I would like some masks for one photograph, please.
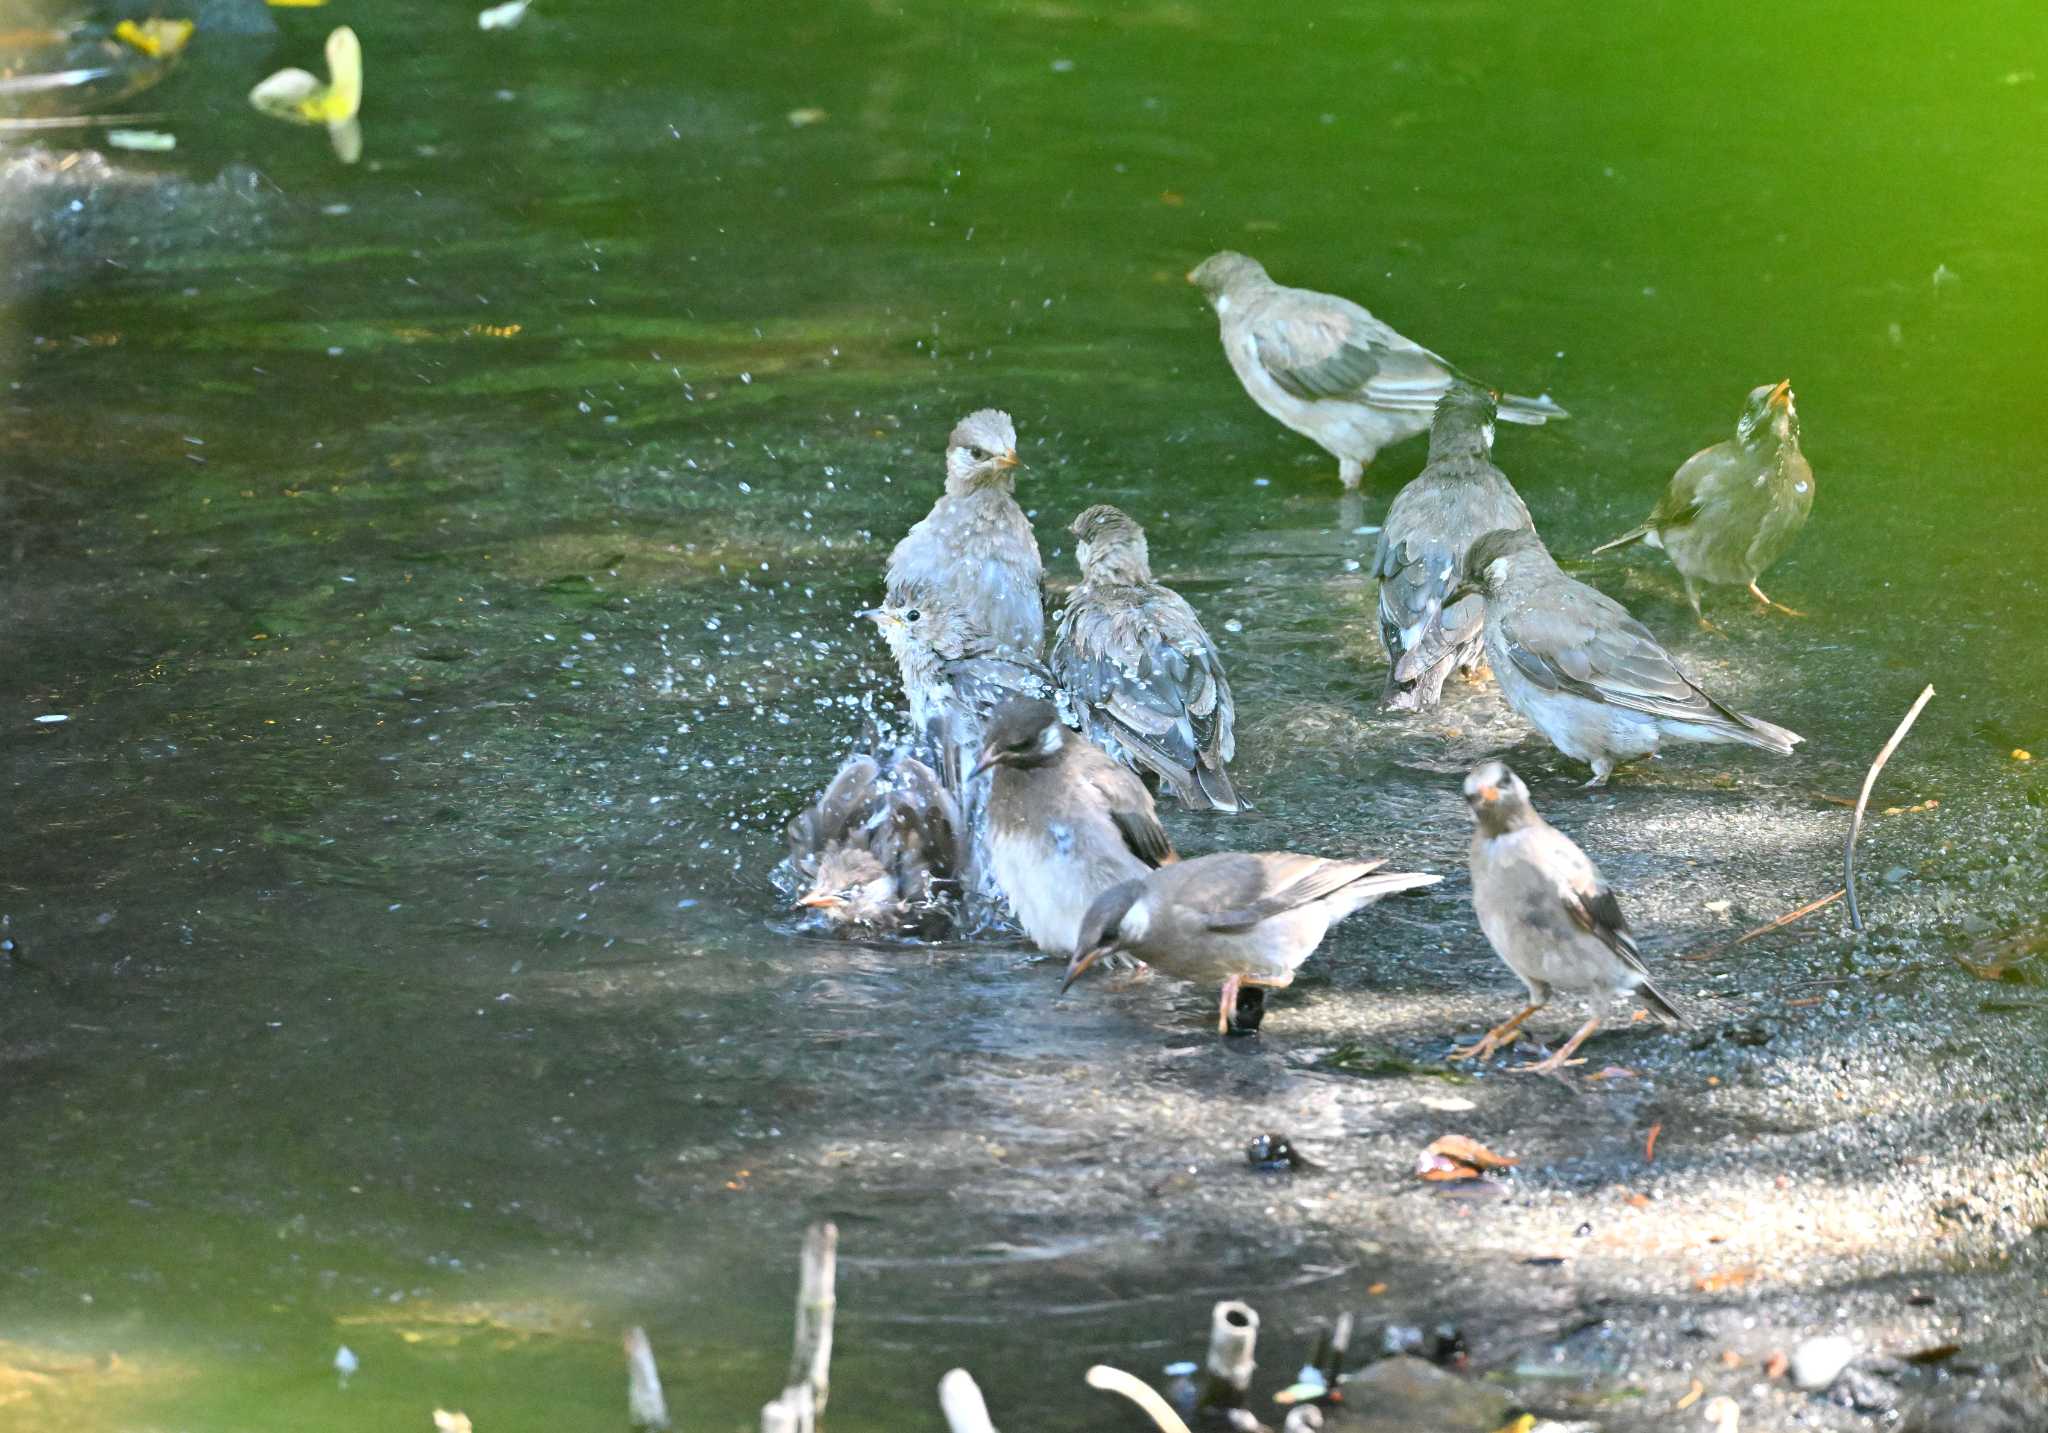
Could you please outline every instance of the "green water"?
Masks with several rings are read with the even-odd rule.
[[[1091,1202],[1088,1185],[1126,1138],[1185,1138],[1191,1161],[1215,1165],[1253,1128],[1185,1125],[1173,1098],[1254,1078],[1155,1066],[1120,1109],[1090,1070],[1199,1030],[1202,992],[1052,1005],[1052,971],[1020,954],[855,950],[788,933],[765,881],[785,816],[830,774],[887,662],[859,623],[889,544],[930,502],[950,421],[990,403],[1015,414],[1048,570],[1070,574],[1062,527],[1082,505],[1113,500],[1148,524],[1156,563],[1206,614],[1238,687],[1246,821],[1177,824],[1183,844],[1365,849],[1458,870],[1460,739],[1372,714],[1382,677],[1356,535],[1423,461],[1415,443],[1383,454],[1358,509],[1340,507],[1334,460],[1264,419],[1238,391],[1185,269],[1221,246],[1258,254],[1281,280],[1343,291],[1492,382],[1563,401],[1571,422],[1502,435],[1499,455],[1556,550],[1576,554],[1638,520],[1677,461],[1727,432],[1752,385],[1793,378],[1820,493],[1811,526],[1766,587],[1809,618],[1761,620],[1721,593],[1722,638],[1692,632],[1672,572],[1650,555],[1593,569],[1728,699],[1808,735],[1795,773],[1758,756],[1675,755],[1669,783],[1726,771],[1753,790],[1847,791],[1923,681],[1942,691],[1914,735],[1911,780],[2035,840],[2018,744],[2045,746],[2040,372],[2048,310],[2048,40],[2035,7],[1460,4],[548,4],[512,33],[480,35],[466,6],[341,1],[277,14],[278,42],[197,39],[183,68],[142,99],[180,143],[100,184],[8,182],[0,399],[0,747],[7,759],[0,912],[22,958],[0,966],[0,1341],[49,1378],[0,1385],[0,1428],[422,1427],[432,1406],[465,1407],[487,1431],[623,1426],[618,1329],[647,1324],[685,1426],[746,1427],[782,1380],[796,1245],[808,1218],[838,1218],[844,1255],[835,1427],[936,1426],[929,1388],[955,1362],[977,1371],[1004,1426],[1103,1426],[1078,1369],[1104,1355],[1144,1372],[1194,1346],[1213,1298],[1242,1293],[1305,1317],[1359,1297],[1339,1218],[1253,1233],[1225,1199]],[[239,96],[347,21],[366,50],[365,163],[339,167],[321,134],[261,119]],[[1380,920],[1375,941],[1442,940],[1501,988],[1453,892]],[[1647,847],[1602,854],[1616,876],[1652,882],[1677,859]],[[1561,792],[1565,766],[1528,745],[1515,758]],[[1819,839],[1800,849],[1814,892],[1834,885]],[[327,1366],[344,1342],[364,1366],[344,1393]]]

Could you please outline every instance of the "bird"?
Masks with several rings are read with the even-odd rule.
[[[1447,607],[1446,596],[1463,579],[1467,551],[1478,536],[1503,528],[1534,529],[1525,503],[1490,457],[1497,401],[1495,394],[1456,380],[1438,402],[1430,433],[1429,461],[1421,473],[1397,493],[1383,521],[1372,565],[1379,582],[1377,604],[1381,636],[1390,660],[1384,703],[1394,709],[1423,710],[1438,704],[1444,682],[1455,671],[1476,669],[1484,665],[1484,599],[1473,595]]]
[[[1761,385],[1749,393],[1733,437],[1699,451],[1679,467],[1645,523],[1594,549],[1592,556],[1639,542],[1664,550],[1680,573],[1695,618],[1708,627],[1694,583],[1743,584],[1764,608],[1795,616],[1804,615],[1766,596],[1757,581],[1788,549],[1808,519],[1815,495],[1813,471],[1800,446],[1799,424],[1789,378],[1774,385]]]
[[[1400,335],[1361,306],[1342,297],[1276,284],[1256,260],[1230,250],[1210,255],[1186,275],[1200,289],[1218,315],[1226,355],[1245,390],[1267,414],[1339,458],[1342,485],[1355,489],[1380,448],[1429,429],[1436,403],[1460,372],[1448,360]],[[1535,426],[1569,415],[1548,397],[1501,396],[1499,418]]]
[[[1607,1000],[1630,993],[1667,1027],[1685,1023],[1678,1007],[1654,985],[1614,894],[1586,852],[1533,809],[1526,784],[1501,761],[1480,762],[1466,777],[1463,790],[1475,826],[1470,853],[1473,907],[1482,930],[1498,955],[1528,988],[1529,1004],[1472,1045],[1452,1051],[1453,1060],[1483,1059],[1515,1039],[1521,1024],[1546,1006],[1556,992]],[[1602,1021],[1599,1008],[1562,1048],[1539,1062],[1517,1069],[1540,1073],[1558,1073]]]
[[[859,750],[848,757],[817,801],[792,819],[786,829],[789,872],[803,887],[796,906],[819,910],[832,925],[892,932],[917,930],[927,925],[954,893],[961,864],[962,827],[956,802],[932,768],[903,750],[883,751],[880,757]]]
[[[1061,612],[1049,658],[1049,668],[1080,714],[1089,737],[1126,766],[1151,775],[1187,809],[1234,812],[1242,808],[1226,769],[1235,752],[1234,703],[1216,648],[1193,609],[1181,596],[1152,578],[1144,529],[1116,507],[1096,504],[1079,514],[1070,525],[1082,578]]]
[[[1485,645],[1493,675],[1506,702],[1567,756],[1592,766],[1588,787],[1604,786],[1617,763],[1653,754],[1668,740],[1743,744],[1787,756],[1803,738],[1781,726],[1731,710],[1698,687],[1649,631],[1619,603],[1563,572],[1533,530],[1503,529],[1481,536],[1467,553],[1464,579],[1450,601],[1476,591],[1486,598]]]
[[[1158,819],[1154,798],[1139,778],[1082,735],[1065,728],[1052,701],[1012,697],[996,710],[988,725],[984,746],[975,770],[993,774],[987,801],[990,858],[996,879],[1020,925],[1041,952],[1071,956],[1088,904],[1103,891],[1177,859],[1170,838]]]
[[[962,418],[947,439],[945,492],[894,548],[886,568],[886,604],[905,608],[940,600],[960,607],[970,625],[1023,654],[1037,658],[1043,651],[1042,563],[1029,520],[1014,499],[1014,474],[1022,466],[1017,457],[1015,429],[1008,413],[984,408]]]
[[[1380,872],[1383,861],[1334,859],[1289,852],[1221,852],[1165,865],[1097,894],[1082,920],[1061,992],[1102,957],[1124,953],[1183,980],[1220,983],[1218,1032],[1228,1034],[1241,987],[1285,988],[1299,967],[1318,947],[1332,924],[1388,895],[1439,883],[1440,875]]]
[[[908,705],[913,737],[959,806],[965,851],[962,881],[967,900],[960,921],[962,935],[989,934],[1000,922],[1002,893],[990,859],[987,803],[991,784],[977,767],[991,715],[1011,697],[1053,698],[1058,690],[1049,671],[1033,656],[1017,652],[974,626],[963,608],[936,594],[919,606],[886,605],[860,614],[875,621],[897,660]]]

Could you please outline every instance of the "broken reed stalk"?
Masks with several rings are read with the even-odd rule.
[[[139,112],[131,114],[118,114],[0,118],[0,133],[19,132],[31,132],[103,126],[128,126],[138,123],[160,121],[166,117],[167,112]]]
[[[792,1359],[783,1394],[762,1408],[761,1433],[812,1433],[827,1404],[836,1294],[836,1225],[822,1220],[807,1229],[802,1254]]]
[[[1250,1306],[1239,1301],[1221,1301],[1214,1306],[1210,1341],[1205,1363],[1205,1377],[1198,1404],[1200,1408],[1236,1408],[1244,1406],[1255,1361],[1259,1317]]]
[[[1159,1394],[1143,1381],[1124,1371],[1105,1365],[1095,1365],[1086,1370],[1085,1380],[1091,1387],[1120,1394],[1138,1405],[1164,1433],[1189,1433],[1188,1427]]]
[[[1866,774],[1853,814],[1844,854],[1845,887],[1853,930],[1860,932],[1865,929],[1856,897],[1854,867],[1855,849],[1867,805],[1877,777],[1922,710],[1936,692],[1930,683],[1922,691],[1883,747]]]
[[[647,1335],[642,1327],[634,1326],[623,1335],[623,1345],[628,1363],[628,1403],[629,1419],[633,1426],[657,1431],[669,1429],[670,1423],[663,1392]]]
[[[1843,898],[1847,889],[1839,889],[1834,892],[1803,905],[1741,935],[1733,940],[1700,953],[1681,956],[1684,960],[1696,962],[1711,960],[1743,944],[1791,924]]]
[[[963,1368],[955,1368],[944,1375],[938,1385],[939,1402],[950,1433],[996,1433],[988,1412],[984,1396],[972,1376]]]

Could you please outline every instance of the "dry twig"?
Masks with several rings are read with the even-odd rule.
[[[1844,854],[1845,885],[1853,930],[1861,932],[1864,928],[1855,892],[1854,861],[1856,844],[1869,798],[1877,777],[1922,710],[1936,692],[1930,683],[1922,691],[1879,753],[1866,775],[1855,808]]]

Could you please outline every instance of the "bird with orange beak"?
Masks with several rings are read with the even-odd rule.
[[[1695,583],[1743,584],[1764,608],[1796,616],[1801,614],[1765,596],[1757,580],[1785,553],[1808,519],[1814,499],[1814,474],[1800,447],[1800,430],[1789,379],[1751,390],[1733,437],[1699,451],[1679,467],[1646,523],[1595,549],[1594,555],[1638,542],[1664,550],[1680,573],[1694,615],[1706,627]]]
[[[1330,926],[1388,895],[1438,883],[1440,875],[1381,872],[1383,862],[1333,859],[1288,852],[1222,852],[1162,866],[1098,895],[1085,913],[1061,991],[1104,957],[1124,954],[1180,979],[1220,985],[1218,1033],[1230,1034],[1242,987],[1283,988],[1291,984],[1296,971],[1321,944]]]
[[[791,820],[787,828],[789,886],[802,888],[795,906],[820,913],[829,926],[869,933],[917,933],[939,916],[958,893],[964,831],[956,802],[931,767],[904,752],[884,750],[879,758],[861,751],[849,756],[819,799]]]
[[[938,605],[958,608],[966,626],[1033,660],[1043,655],[1042,563],[1030,522],[1014,498],[1015,474],[1021,469],[1012,419],[1004,412],[984,408],[960,420],[947,440],[945,491],[925,517],[915,524],[893,550],[886,571],[886,605],[905,608]]]
[[[1471,770],[1463,790],[1475,827],[1471,848],[1472,902],[1482,930],[1499,956],[1528,988],[1529,1004],[1471,1045],[1453,1051],[1453,1060],[1483,1059],[1516,1039],[1521,1026],[1559,992],[1603,1003],[1631,994],[1661,1022],[1673,1026],[1684,1023],[1676,1005],[1654,985],[1618,903],[1595,864],[1578,845],[1535,812],[1526,785],[1507,765],[1492,759]],[[1599,1007],[1560,1050],[1520,1069],[1553,1075],[1573,1063],[1576,1050],[1600,1026],[1602,1011]]]

